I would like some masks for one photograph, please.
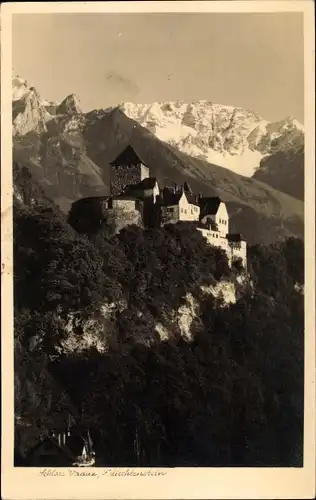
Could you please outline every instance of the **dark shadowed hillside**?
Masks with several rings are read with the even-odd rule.
[[[279,151],[261,161],[260,167],[253,176],[253,178],[266,183],[281,191],[286,193],[300,200],[304,201],[304,145],[299,146],[301,147],[287,149],[283,151]]]

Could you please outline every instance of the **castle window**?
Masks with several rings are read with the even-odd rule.
[[[187,210],[185,208],[184,213],[187,214]]]

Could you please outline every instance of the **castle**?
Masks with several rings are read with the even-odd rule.
[[[118,229],[132,223],[149,227],[159,218],[160,224],[175,223],[180,221],[196,223],[196,229],[200,231],[209,243],[225,250],[230,266],[235,259],[241,259],[243,267],[246,268],[247,262],[247,243],[241,235],[229,232],[229,216],[226,205],[219,197],[203,197],[194,193],[186,181],[182,186],[175,185],[161,189],[157,179],[149,176],[149,168],[140,158],[133,147],[129,144],[115,159],[111,164],[111,171],[110,196],[86,198],[73,203],[71,211],[82,220],[87,217],[87,224],[91,222],[91,213],[96,221],[100,223],[114,212],[120,212],[121,224]]]

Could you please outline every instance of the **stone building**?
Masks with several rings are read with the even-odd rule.
[[[80,233],[92,234],[98,231],[102,225],[106,224],[109,228],[110,232],[116,233],[128,225],[136,224],[142,227],[144,214],[142,201],[134,197],[124,195],[83,198],[73,203],[70,210],[68,220],[72,227]]]
[[[175,186],[171,188],[167,187],[163,189],[160,200],[161,212],[161,219],[162,223],[175,223],[181,221],[185,221],[190,222],[199,220],[200,213],[200,209],[197,197],[192,192],[184,188],[187,186]]]
[[[226,205],[219,197],[211,197],[207,198],[200,198],[200,210],[201,210],[199,230],[209,243],[223,249],[226,253],[230,266],[235,259],[241,259],[243,267],[247,268],[247,244],[242,235],[229,233],[229,217]]]
[[[159,200],[160,192],[160,188],[157,179],[154,177],[148,177],[136,184],[128,185],[124,190],[126,195],[130,195],[142,200],[147,203],[154,204]]]
[[[110,185],[111,195],[119,195],[124,193],[126,187],[130,185],[136,185],[145,179],[149,177],[149,169],[141,159],[133,147],[129,144],[117,157],[114,161],[110,163],[111,167],[111,181]]]
[[[217,230],[222,238],[226,238],[226,236],[229,232],[229,218],[226,206],[224,202],[218,197],[203,197],[199,199],[201,217],[200,218],[201,222],[205,224],[209,224],[214,223],[212,227],[217,227]]]
[[[161,190],[157,178],[149,176],[149,168],[140,158],[130,143],[117,157],[111,164],[111,192],[109,196],[84,198],[73,203],[69,216],[69,222],[77,231],[87,233],[96,231],[103,223],[110,228],[111,232],[116,233],[128,225],[134,224],[144,227],[153,227],[160,224],[183,222],[196,222],[196,226],[210,244],[222,248],[226,253],[230,264],[236,259],[241,259],[243,266],[246,267],[247,259],[247,243],[241,235],[229,233],[229,216],[226,205],[219,197],[203,197],[194,193],[187,182],[180,186],[176,184]]]

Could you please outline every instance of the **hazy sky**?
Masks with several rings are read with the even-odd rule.
[[[43,99],[60,100],[70,93],[76,93],[84,110],[115,105],[123,101],[142,103],[169,100],[180,100],[189,101],[204,99],[217,103],[237,106],[256,111],[268,120],[277,120],[292,115],[303,122],[304,97],[303,88],[303,19],[300,13],[260,14],[234,14],[228,13],[176,14],[13,14],[13,71],[38,89]]]

